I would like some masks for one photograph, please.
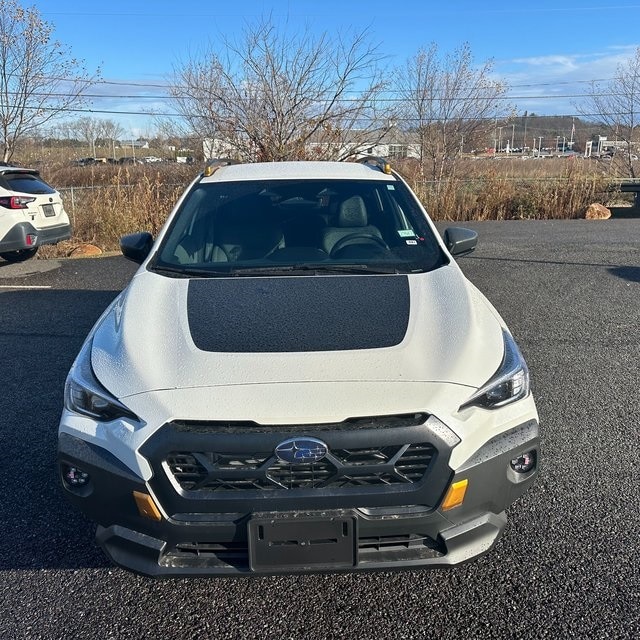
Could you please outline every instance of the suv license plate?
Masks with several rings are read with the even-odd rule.
[[[355,566],[357,556],[356,549],[356,518],[350,515],[328,516],[315,516],[300,515],[295,517],[279,514],[269,517],[266,513],[250,519],[248,526],[249,552],[251,570],[272,571],[294,569],[347,569]]]
[[[53,204],[43,204],[42,207],[45,217],[55,217],[56,214],[55,211]]]

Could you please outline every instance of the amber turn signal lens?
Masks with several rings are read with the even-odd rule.
[[[157,521],[160,521],[162,518],[161,514],[151,496],[141,492],[133,491],[133,495],[139,512],[141,516]]]
[[[464,479],[451,484],[446,495],[441,507],[442,510],[449,510],[461,505],[463,502],[468,485],[468,480]]]

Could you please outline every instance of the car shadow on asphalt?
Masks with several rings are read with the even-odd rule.
[[[612,274],[622,279],[632,282],[640,282],[640,267],[626,266],[618,266],[620,267],[609,268],[608,271]]]
[[[474,261],[489,261],[506,262],[530,264],[571,266],[598,267],[606,268],[608,272],[617,277],[634,282],[640,282],[640,267],[620,265],[613,265],[605,263],[591,262],[585,262],[569,260],[554,260],[527,258],[503,257],[494,257],[478,255],[465,256],[465,260]]]
[[[2,466],[3,497],[0,501],[0,521],[3,525],[0,540],[0,570],[71,569],[110,566],[94,541],[95,526],[66,502],[58,480],[56,464],[57,430],[63,402],[63,389],[66,375],[90,328],[118,292],[114,291],[62,290],[8,291],[0,292],[0,347],[5,365],[3,380],[3,392],[0,397],[0,462]]]

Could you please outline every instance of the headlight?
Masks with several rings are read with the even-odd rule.
[[[91,366],[91,355],[92,341],[88,340],[83,346],[74,363],[65,383],[64,396],[65,409],[88,416],[100,421],[110,421],[120,418],[128,418],[139,422],[139,418],[107,391],[96,379]]]
[[[530,391],[530,384],[528,368],[513,338],[509,332],[503,330],[504,352],[503,360],[499,368],[489,381],[459,408],[463,409],[472,406],[478,406],[490,409],[498,408],[526,397]]]

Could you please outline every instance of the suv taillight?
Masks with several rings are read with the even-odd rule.
[[[14,196],[9,197],[0,197],[0,206],[10,209],[24,209],[28,208],[28,204],[36,200],[36,198],[30,197]]]

